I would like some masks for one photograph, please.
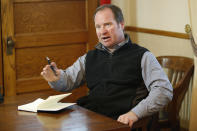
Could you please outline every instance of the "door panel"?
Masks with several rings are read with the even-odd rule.
[[[82,43],[78,44],[73,44],[67,45],[53,46],[34,48],[35,49],[29,48],[17,49],[16,52],[16,74],[17,82],[16,80],[17,86],[16,85],[17,91],[17,93],[28,92],[29,90],[33,91],[38,89],[33,89],[36,87],[41,88],[35,85],[36,82],[37,84],[39,80],[42,80],[42,76],[41,78],[40,73],[42,71],[43,65],[44,65],[48,64],[45,58],[47,56],[57,63],[58,67],[63,69],[71,65],[79,56],[83,55],[86,51],[86,45],[85,43]],[[45,81],[46,85],[41,87],[48,88],[47,84]],[[32,88],[29,86],[32,85]]]
[[[8,0],[2,0],[3,32],[3,48],[5,72],[4,78],[5,84],[5,91],[6,95],[14,95],[22,93],[30,92],[34,91],[50,89],[47,82],[39,75],[42,69],[47,63],[45,57],[47,56],[57,63],[59,68],[65,68],[69,66],[80,56],[86,53],[87,49],[93,46],[97,41],[93,22],[92,18],[94,10],[97,6],[97,1],[87,0]],[[14,39],[15,43],[15,47],[12,55],[6,55],[6,40],[9,35]]]
[[[60,45],[63,44],[63,45],[67,44],[78,43],[83,43],[88,41],[88,31],[74,31],[76,32],[72,32],[54,33],[44,33],[39,34],[39,33],[31,35],[16,35],[15,37],[17,45],[16,43],[15,47],[17,48],[21,48],[32,47],[42,46],[57,45],[57,41],[59,46]]]
[[[86,30],[86,1],[84,0],[69,0],[59,1],[55,0],[50,2],[44,1],[36,2],[26,2],[24,3],[18,2],[14,4],[14,14],[15,30],[15,34],[28,33],[49,32],[58,32],[63,31],[61,32],[69,31],[73,31]]]

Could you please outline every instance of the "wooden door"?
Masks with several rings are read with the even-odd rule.
[[[93,47],[97,40],[95,33],[94,25],[92,17],[95,10],[97,6],[97,0],[1,0],[2,31],[4,67],[4,79],[5,95],[9,96],[29,92],[50,89],[47,82],[39,75],[42,69],[47,63],[45,57],[48,56],[51,60],[56,62],[59,68],[65,68],[71,65],[77,58],[85,53],[88,49]],[[8,54],[6,45],[8,38],[13,40],[15,44],[12,50],[12,54]]]

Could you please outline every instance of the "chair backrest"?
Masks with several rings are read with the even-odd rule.
[[[182,102],[187,91],[188,90],[190,81],[193,75],[194,69],[194,64],[193,59],[185,57],[179,56],[158,56],[157,59],[167,74],[170,81],[173,87],[173,98],[171,102],[169,104],[167,108],[168,114],[168,119],[170,122],[171,123],[179,121],[179,113],[181,106]]]

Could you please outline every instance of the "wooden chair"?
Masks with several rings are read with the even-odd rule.
[[[158,113],[157,113],[155,114],[154,114],[150,116],[145,117],[139,120],[135,123],[133,124],[132,129],[135,129],[137,131],[157,131],[158,127],[157,128],[158,122]]]
[[[179,113],[181,106],[182,102],[189,87],[189,84],[193,74],[194,70],[194,64],[193,59],[185,57],[177,56],[158,56],[157,59],[166,72],[171,83],[173,87],[173,98],[172,100],[164,110],[160,111],[159,114],[159,119],[158,126],[160,129],[163,128],[170,128],[174,131],[176,131],[180,130],[180,126]]]

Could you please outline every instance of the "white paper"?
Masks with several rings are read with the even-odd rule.
[[[44,100],[40,98],[39,98],[33,102],[29,103],[24,105],[18,106],[18,110],[28,111],[33,112],[37,112],[38,110],[41,111],[58,111],[72,105],[77,104],[75,103],[60,103],[59,101],[64,98],[70,95],[72,93],[68,93],[66,94],[56,95],[48,97],[46,100]]]
[[[24,105],[18,106],[18,110],[21,110],[33,112],[37,112],[37,108],[39,104],[43,102],[44,100],[40,98],[38,98],[38,99],[30,103]]]

